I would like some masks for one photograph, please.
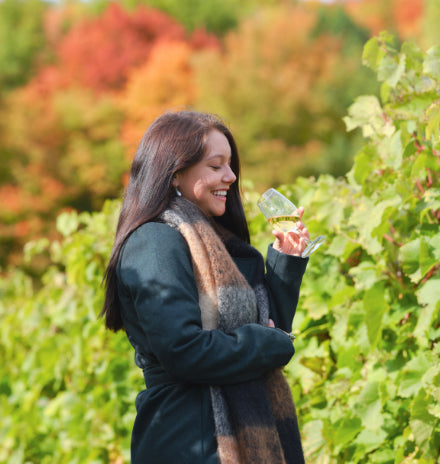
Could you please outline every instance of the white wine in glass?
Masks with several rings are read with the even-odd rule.
[[[301,220],[299,216],[292,215],[294,216],[275,216],[268,218],[268,222],[272,225],[274,229],[279,230],[283,232],[287,232],[295,230],[298,230],[296,223]]]
[[[275,189],[271,188],[262,194],[257,204],[260,209],[268,221],[273,227],[275,229],[284,232],[299,232],[297,225],[301,218],[300,218],[297,207],[283,195]],[[313,240],[307,240],[306,238],[307,245],[301,256],[306,257],[308,256],[321,246],[325,239],[322,235]]]

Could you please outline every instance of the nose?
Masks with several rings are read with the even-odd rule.
[[[226,168],[223,178],[223,181],[229,184],[231,184],[236,181],[236,176],[230,166],[228,165]]]

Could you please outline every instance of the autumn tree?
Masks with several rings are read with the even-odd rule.
[[[192,103],[194,92],[190,59],[192,53],[207,47],[218,47],[218,40],[201,29],[188,34],[181,25],[164,13],[151,8],[139,7],[130,13],[115,3],[111,3],[103,13],[97,16],[81,14],[75,9],[50,11],[45,21],[48,42],[54,45],[54,62],[44,66],[29,83],[9,94],[5,100],[0,126],[0,140],[11,158],[0,191],[10,200],[0,215],[3,225],[0,230],[6,253],[10,253],[10,246],[17,237],[20,243],[32,235],[47,234],[50,221],[60,208],[75,208],[79,210],[91,210],[99,208],[105,198],[120,196],[122,189],[122,176],[128,170],[129,160],[123,155],[127,151],[125,140],[133,125],[141,124],[144,130],[149,114],[172,107]],[[139,98],[138,92],[150,94],[147,98]],[[68,24],[66,33],[61,32],[64,24]]]
[[[305,5],[286,6],[262,10],[241,23],[238,29],[225,37],[224,50],[205,54],[196,61],[197,72],[198,104],[202,107],[220,114],[230,123],[239,141],[247,176],[261,185],[267,185],[291,181],[297,174],[311,174],[325,171],[340,174],[350,166],[350,151],[345,141],[345,129],[340,120],[351,97],[360,86],[369,84],[357,55],[343,53],[346,41],[352,39],[355,26],[351,24],[352,30],[345,35],[321,28],[316,8]],[[330,145],[338,155],[340,161],[334,165],[324,152]],[[348,24],[350,19],[342,12],[338,12]],[[356,45],[360,54],[361,42],[357,40]],[[328,15],[323,21],[333,19]]]
[[[165,111],[182,109],[194,105],[197,92],[192,61],[200,46],[203,38],[199,37],[196,42],[197,46],[196,50],[188,43],[182,41],[166,42],[160,42],[156,44],[148,60],[144,65],[133,72],[128,81],[125,91],[121,93],[119,101],[125,115],[122,137],[126,146],[127,157],[131,160],[139,142],[147,126],[158,116]],[[217,49],[217,42],[208,39],[204,48]]]
[[[157,10],[144,7],[136,10],[133,14],[129,14],[116,3],[111,3],[99,18],[90,18],[72,28],[58,47],[58,68],[68,84],[74,83],[99,91],[107,91],[121,88],[125,81],[129,70],[143,63],[147,58],[153,45],[157,40],[170,39],[178,40],[184,38],[184,31],[182,26],[165,14]]]

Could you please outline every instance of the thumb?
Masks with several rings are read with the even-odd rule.
[[[281,246],[283,245],[285,237],[283,232],[277,230],[273,230],[272,232],[274,236],[275,236],[278,241],[278,245]]]

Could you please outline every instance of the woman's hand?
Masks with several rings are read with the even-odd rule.
[[[297,221],[297,226],[300,232],[283,232],[274,230],[273,233],[275,235],[276,239],[273,245],[273,248],[282,253],[291,255],[296,256],[300,256],[306,247],[307,246],[306,239],[309,239],[309,233],[304,225],[301,221]],[[300,218],[301,219],[304,212],[304,208],[299,206],[298,210]]]

